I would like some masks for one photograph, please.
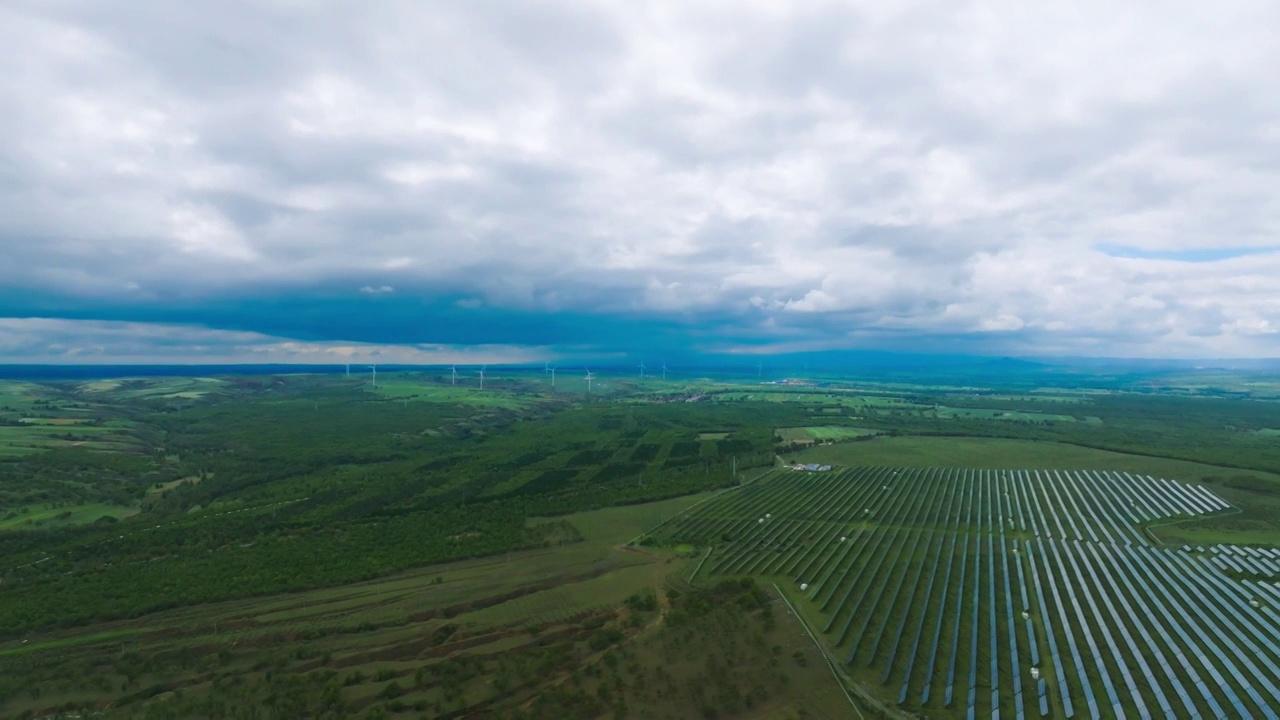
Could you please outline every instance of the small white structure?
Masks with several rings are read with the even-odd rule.
[[[808,583],[801,583],[800,588],[802,591],[806,591],[809,587]]]
[[[764,522],[764,518],[759,518],[758,521],[759,524],[763,524]]]
[[[846,540],[846,536],[841,536],[839,540],[839,542],[845,542]]]
[[[1251,607],[1256,608],[1260,608],[1260,602],[1256,599],[1250,599],[1249,604]]]
[[[1021,615],[1024,620],[1029,620],[1030,616],[1029,612],[1024,610],[1021,614]]]
[[[766,519],[770,519],[771,517],[771,513],[766,513],[765,517]]]
[[[1038,680],[1040,677],[1040,672],[1039,668],[1035,667],[1031,667],[1030,672],[1032,679]]]

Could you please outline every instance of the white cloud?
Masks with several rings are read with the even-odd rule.
[[[302,295],[336,285],[371,295],[445,294],[499,309],[736,317],[741,332],[818,345],[866,342],[877,333],[972,334],[1004,348],[1092,353],[1122,344],[1143,352],[1278,355],[1280,253],[1200,263],[1112,257],[1093,248],[1107,244],[1153,253],[1272,247],[1280,236],[1280,150],[1273,68],[1280,66],[1280,6],[1266,0],[1063,4],[916,2],[554,2],[525,6],[378,0],[360,5],[229,2],[190,4],[26,2],[0,8],[0,250],[0,290],[56,296],[68,305],[132,297],[162,305],[178,294],[230,300],[280,286]]]
[[[184,252],[202,256],[247,261],[255,259],[256,253],[249,247],[240,231],[219,213],[208,208],[184,206],[175,208],[170,212],[169,219],[172,226],[170,232]]]
[[[302,342],[251,332],[238,332],[168,324],[70,320],[42,318],[0,318],[0,353],[7,361],[22,363],[144,364],[155,363],[246,364],[292,363],[313,364],[374,363],[424,365],[468,364],[522,364],[554,360],[563,355],[546,348],[485,345],[458,347],[431,344],[387,345],[368,343]]]

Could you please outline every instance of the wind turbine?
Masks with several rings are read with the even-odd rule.
[[[667,367],[664,360],[662,364],[662,379],[665,383],[666,377]]]
[[[372,385],[376,390],[377,384],[377,372],[376,365],[371,365],[370,368],[372,372]]]
[[[642,359],[639,365],[640,373],[640,378],[644,380],[646,366]]]
[[[457,373],[456,369],[456,365],[451,365],[451,385],[456,386]]]
[[[558,366],[550,367],[549,370],[551,377],[551,386],[554,391],[555,385],[555,372]]]
[[[482,366],[479,372],[480,384],[480,390],[484,390],[484,382],[486,365],[482,365]]]
[[[346,377],[350,378],[350,364],[348,363],[346,364],[345,365],[345,371]]]
[[[594,377],[595,377],[587,367],[587,370],[585,378],[587,383],[587,392],[590,393],[591,391],[591,383]]]

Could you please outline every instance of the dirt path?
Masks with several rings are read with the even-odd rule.
[[[669,573],[667,566],[669,560],[642,548],[628,545],[621,545],[614,548],[625,553],[642,556],[649,560],[653,570],[652,576],[653,588],[658,604],[658,614],[643,627],[628,635],[622,642],[634,642],[659,628],[664,623],[671,606],[664,590],[665,580]],[[577,667],[562,672],[545,687],[558,687],[569,681],[574,674],[600,661],[613,647],[588,655]],[[629,609],[622,609],[618,619],[624,622],[631,612]],[[522,705],[522,709],[529,710],[536,698],[531,698]]]

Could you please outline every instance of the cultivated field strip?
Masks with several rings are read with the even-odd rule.
[[[1234,546],[1166,548],[1153,543],[1143,530],[1146,525],[1232,510],[1228,503],[1204,487],[1125,472],[862,467],[823,472],[780,471],[704,505],[664,529],[667,541],[714,548],[705,565],[710,575],[765,575],[790,581],[826,639],[852,675],[913,712],[960,717],[1209,718],[1280,718],[1280,587],[1271,580],[1280,570],[1280,549]]]

